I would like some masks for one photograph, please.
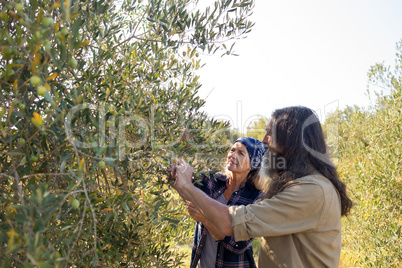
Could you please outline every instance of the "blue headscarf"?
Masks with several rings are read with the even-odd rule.
[[[234,143],[239,142],[246,146],[250,159],[251,166],[251,170],[253,170],[258,169],[261,165],[262,159],[265,153],[265,150],[262,142],[254,138],[248,137],[242,137],[237,139]]]

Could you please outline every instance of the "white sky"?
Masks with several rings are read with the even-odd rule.
[[[396,42],[402,38],[402,0],[257,0],[254,12],[251,18],[256,24],[246,39],[238,40],[235,46],[235,52],[241,56],[226,56],[222,58],[218,55],[206,58],[206,64],[199,73],[202,86],[199,92],[199,97],[206,98],[207,102],[203,110],[215,118],[229,120],[233,126],[244,133],[245,127],[259,115],[269,117],[273,110],[292,105],[304,105],[316,110],[324,120],[325,113],[338,107],[342,109],[348,105],[368,106],[370,101],[367,95],[367,73],[370,67],[376,63],[385,61],[387,65],[394,65]]]

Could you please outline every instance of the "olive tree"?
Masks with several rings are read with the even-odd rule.
[[[387,66],[383,63],[372,66],[368,73],[370,94],[374,95],[374,104],[371,108],[348,107],[333,114],[330,120],[324,124],[337,124],[338,136],[333,135],[328,137],[331,144],[337,145],[338,153],[338,170],[341,178],[347,183],[350,195],[355,204],[349,217],[343,219],[343,238],[342,261],[344,266],[378,267],[398,267],[402,265],[401,251],[402,247],[401,236],[402,178],[400,166],[401,161],[402,135],[402,94],[402,42],[397,43],[396,64],[394,68]]]
[[[222,154],[228,149],[226,141],[227,123],[215,120],[199,110],[205,102],[196,95],[200,85],[196,71],[203,66],[199,54],[232,54],[236,39],[245,36],[254,25],[249,19],[254,3],[247,0],[218,0],[205,7],[199,7],[199,1],[181,0],[160,0],[90,1],[86,0],[44,1],[1,1],[0,3],[0,97],[1,101],[0,114],[0,261],[3,266],[46,267],[128,266],[133,267],[174,267],[181,263],[183,256],[174,252],[174,245],[188,240],[190,219],[183,215],[181,205],[168,189],[166,168],[178,157],[183,157],[194,165],[196,171],[219,168]]]

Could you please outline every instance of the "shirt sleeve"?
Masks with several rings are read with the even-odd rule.
[[[315,229],[319,223],[322,212],[325,197],[321,186],[317,184],[309,182],[300,182],[294,181],[281,192],[270,199],[259,200],[256,203],[245,206],[233,206],[229,208],[229,215],[231,219],[235,240],[240,241],[255,237],[277,236],[306,231]]]

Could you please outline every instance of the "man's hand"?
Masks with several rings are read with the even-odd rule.
[[[187,163],[182,159],[178,159],[175,163],[171,171],[172,176],[176,179],[176,181],[172,186],[178,191],[180,191],[185,185],[192,184],[193,168]]]
[[[213,199],[192,184],[193,168],[183,160],[179,158],[172,167],[167,170],[175,178],[175,182],[171,185],[185,201],[191,201],[191,205],[188,208],[190,216],[196,220],[202,222],[217,240],[223,239],[226,236],[233,236],[233,229],[232,229],[228,211],[228,206],[220,203],[220,202]]]
[[[174,185],[176,177],[176,173],[173,166],[166,168],[166,172],[170,174],[171,175],[166,178],[167,179],[169,184],[172,186]]]

